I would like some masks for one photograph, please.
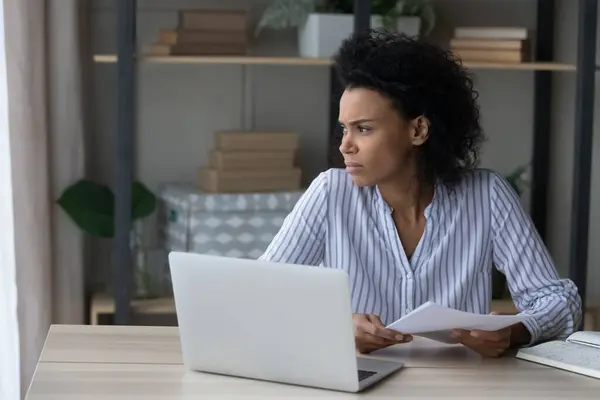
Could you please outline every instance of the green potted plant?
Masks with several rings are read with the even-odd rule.
[[[515,169],[509,174],[504,177],[520,198],[527,184],[526,177],[528,165],[520,166]],[[501,299],[505,297],[507,293],[507,283],[505,275],[493,267],[492,274],[492,299]]]
[[[115,231],[115,197],[113,191],[107,186],[85,179],[81,179],[66,188],[57,201],[61,208],[80,229],[91,236],[110,239],[114,237]],[[130,236],[130,244],[134,266],[136,285],[136,297],[152,297],[156,291],[156,286],[150,272],[147,269],[144,250],[142,246],[140,227],[138,222],[155,212],[157,200],[154,194],[141,182],[133,182],[131,190],[131,206],[132,228]]]
[[[342,41],[352,34],[353,28],[353,0],[274,0],[262,15],[256,30],[257,34],[264,29],[279,29],[298,28],[298,44],[300,56],[305,57],[331,57],[337,50]],[[382,28],[401,32],[411,36],[428,35],[435,25],[435,14],[431,0],[371,0],[371,27],[378,29]]]

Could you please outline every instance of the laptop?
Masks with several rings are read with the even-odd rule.
[[[170,252],[169,261],[184,364],[188,370],[348,392],[359,392],[402,368],[404,364],[400,362],[358,357],[355,349],[348,275],[342,270],[179,252]]]

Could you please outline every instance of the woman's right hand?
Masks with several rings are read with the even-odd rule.
[[[353,318],[354,332],[356,348],[359,352],[364,354],[393,345],[401,343],[406,343],[412,341],[412,336],[408,335],[386,328],[378,316],[370,314],[353,314]]]

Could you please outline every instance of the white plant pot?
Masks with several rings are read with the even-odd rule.
[[[298,29],[298,39],[299,55],[302,57],[332,57],[338,50],[342,42],[352,34],[354,26],[354,16],[350,14],[335,14],[311,13],[303,26]],[[418,17],[401,17],[397,19],[396,31],[412,36],[418,36],[421,28],[421,19]],[[370,24],[372,28],[378,29],[383,27],[381,15],[372,15]]]

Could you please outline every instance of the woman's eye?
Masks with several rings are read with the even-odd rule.
[[[364,133],[370,131],[370,128],[368,127],[360,126],[358,127],[359,131],[359,132]]]

